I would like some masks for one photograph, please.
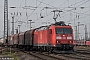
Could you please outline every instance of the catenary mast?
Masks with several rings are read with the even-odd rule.
[[[5,43],[9,42],[8,41],[8,0],[4,0],[4,35]]]

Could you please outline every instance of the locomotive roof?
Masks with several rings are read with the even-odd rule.
[[[61,26],[67,26],[64,21],[59,21],[61,22],[57,22],[53,24],[50,25]]]
[[[61,22],[57,22],[48,26],[42,26],[38,28],[36,28],[36,31],[48,29],[51,28],[49,27],[54,25],[55,26],[63,26],[61,27],[65,26],[69,26],[70,27],[69,25],[66,25],[64,21],[59,21]]]

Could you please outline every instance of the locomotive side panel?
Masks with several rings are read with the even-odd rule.
[[[48,42],[47,41],[47,30],[43,30],[41,31],[42,33],[42,44],[45,46],[47,46]]]
[[[34,42],[33,40],[34,46],[38,45],[38,32],[34,32]]]
[[[53,46],[52,41],[52,30],[50,29],[48,30],[47,31],[47,40],[48,46]]]
[[[38,32],[38,45],[41,46],[46,46],[47,44],[47,30],[42,30]]]
[[[39,46],[47,46],[49,42],[48,38],[49,40],[49,37],[48,30],[40,30],[42,31],[34,32],[34,45]],[[50,42],[51,42],[51,41],[50,40]]]
[[[38,33],[38,44],[39,46],[42,45],[42,32],[40,30]]]

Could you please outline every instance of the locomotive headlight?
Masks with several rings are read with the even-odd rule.
[[[56,42],[59,43],[59,41]]]
[[[60,36],[56,36],[56,39],[61,39],[61,37]]]
[[[68,41],[71,43],[72,43],[72,41]]]
[[[72,39],[72,36],[68,36],[67,39]]]

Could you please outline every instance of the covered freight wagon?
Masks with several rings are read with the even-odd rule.
[[[12,48],[14,44],[14,35],[11,35],[10,40],[9,42],[8,40],[8,43]]]
[[[19,39],[19,34],[15,34],[14,37],[14,47],[18,47]]]
[[[25,45],[25,49],[29,50],[33,45],[33,40],[34,30],[29,30],[25,32],[25,42],[24,47]]]
[[[24,38],[24,33],[26,32],[23,32],[19,33],[19,42],[18,47],[21,48],[23,47],[25,43]]]

